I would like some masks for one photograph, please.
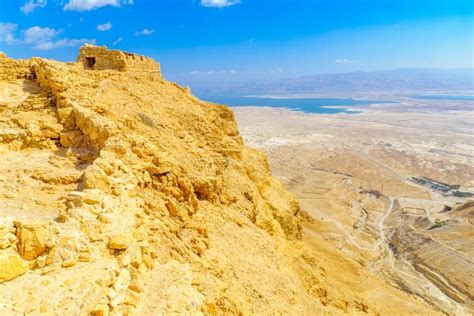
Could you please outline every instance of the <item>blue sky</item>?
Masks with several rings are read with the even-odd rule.
[[[445,68],[467,68],[473,65],[473,32],[474,6],[471,1],[458,0],[257,0],[22,0],[0,0],[0,50],[15,58],[38,56],[68,61],[75,59],[78,47],[85,41],[151,56],[161,63],[165,76],[175,81],[190,78],[198,80],[229,80],[266,79],[314,74],[416,67]]]

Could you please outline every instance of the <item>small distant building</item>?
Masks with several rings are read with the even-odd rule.
[[[80,48],[80,53],[77,59],[77,61],[83,65],[84,69],[93,70],[112,70],[123,71],[146,72],[150,72],[158,74],[160,73],[160,64],[152,59],[147,57],[131,53],[124,52],[119,50],[110,50],[105,46],[97,46],[89,44],[86,44]]]

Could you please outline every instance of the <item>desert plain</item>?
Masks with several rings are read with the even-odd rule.
[[[359,263],[394,287],[411,294],[444,313],[460,315],[473,313],[474,283],[474,228],[474,203],[469,194],[474,188],[473,152],[474,148],[473,100],[457,100],[416,99],[407,94],[353,94],[351,97],[394,101],[389,103],[360,107],[348,107],[354,114],[312,114],[289,110],[266,107],[234,107],[240,131],[247,145],[267,153],[273,174],[298,198],[302,208],[309,216],[304,225],[304,238],[309,244],[318,243],[340,251],[348,257],[357,258]],[[434,180],[443,185],[452,185],[467,195],[457,196],[416,179]],[[347,97],[347,95],[318,95],[313,97]],[[354,282],[365,282],[361,277]]]

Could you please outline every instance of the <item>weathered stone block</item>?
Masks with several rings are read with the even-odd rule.
[[[15,252],[10,249],[0,251],[0,283],[2,283],[13,279],[23,274],[27,271],[27,263],[21,258]]]
[[[120,250],[124,250],[128,248],[131,244],[133,240],[133,237],[129,234],[125,233],[120,235],[112,236],[110,239],[109,244],[109,248],[111,249]]]
[[[40,224],[26,224],[16,223],[17,230],[18,246],[18,250],[20,254],[24,259],[31,260],[35,259],[44,253],[47,249],[47,229],[44,225]]]

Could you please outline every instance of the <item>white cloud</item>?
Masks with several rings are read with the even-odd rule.
[[[145,36],[153,34],[156,31],[152,29],[146,29],[146,28],[141,31],[137,31],[135,34],[135,36],[140,36],[144,35]]]
[[[216,73],[217,72],[213,70],[207,71],[201,71],[195,70],[190,72],[191,75],[211,75]]]
[[[201,5],[207,7],[218,7],[220,8],[227,7],[241,3],[240,2],[240,0],[201,0]]]
[[[8,44],[11,44],[17,41],[15,37],[14,33],[17,29],[18,25],[10,23],[0,23],[0,42],[4,42]]]
[[[24,41],[28,44],[35,44],[43,42],[49,41],[60,33],[61,33],[61,31],[46,27],[44,28],[38,26],[34,26],[24,31]]]
[[[97,42],[93,39],[74,39],[65,38],[54,41],[50,41],[39,43],[34,46],[34,48],[41,50],[49,50],[63,47],[74,46],[78,46],[82,45],[86,43],[94,44]]]
[[[108,23],[101,24],[97,26],[97,30],[100,31],[106,31],[110,30],[113,26],[110,22],[106,22]]]
[[[89,11],[97,9],[102,7],[109,6],[119,7],[126,4],[129,5],[133,5],[135,1],[131,0],[70,0],[64,5],[63,9],[67,11],[67,10],[72,11]]]
[[[95,43],[95,40],[91,39],[79,39],[61,38],[57,38],[62,31],[46,27],[35,26],[30,28],[23,31],[23,39],[21,42],[31,45],[33,48],[41,50],[49,50],[63,47],[74,46],[79,46],[85,43]]]
[[[114,46],[120,43],[120,41],[121,43],[123,39],[124,38],[120,37],[118,39],[113,42],[113,44]]]
[[[226,69],[224,70],[215,70],[203,71],[195,70],[190,72],[189,74],[194,75],[223,75],[227,74],[234,75],[238,73],[238,71],[234,69]]]
[[[355,64],[359,64],[359,62],[357,61],[344,58],[340,58],[342,59],[336,59],[335,58],[334,63],[339,64],[350,65]]]
[[[30,0],[26,2],[25,3],[24,5],[20,7],[20,9],[24,14],[28,15],[28,14],[33,12],[34,11],[38,8],[44,8],[47,4],[47,0]]]

